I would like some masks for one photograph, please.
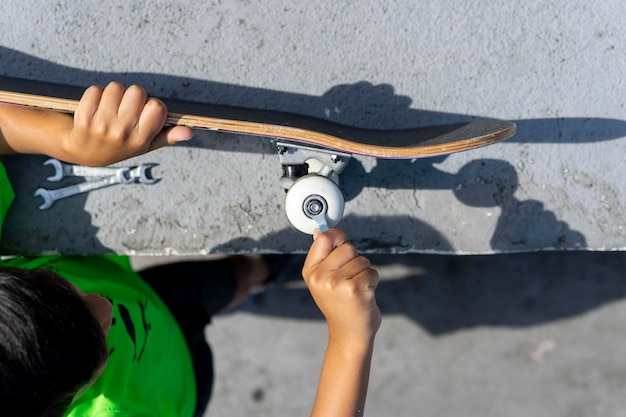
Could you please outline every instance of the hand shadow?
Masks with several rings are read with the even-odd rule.
[[[567,223],[559,220],[553,212],[546,210],[542,202],[535,200],[520,201],[513,196],[518,186],[517,174],[514,167],[506,161],[487,159],[478,159],[470,162],[463,167],[456,176],[459,178],[453,192],[460,202],[472,207],[499,207],[501,211],[494,234],[491,239],[491,248],[497,252],[515,252],[527,250],[531,248],[552,249],[560,250],[567,249],[580,249],[586,247],[586,240],[583,234],[570,228]]]

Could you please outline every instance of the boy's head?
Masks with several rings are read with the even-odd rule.
[[[3,414],[15,417],[61,416],[79,390],[89,383],[106,362],[108,355],[105,337],[106,327],[99,318],[98,305],[77,290],[71,283],[49,271],[0,267],[0,402]]]

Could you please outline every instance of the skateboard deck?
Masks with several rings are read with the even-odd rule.
[[[515,123],[504,121],[482,121],[398,130],[369,130],[341,125],[327,120],[301,115],[282,112],[164,99],[169,111],[166,124],[270,138],[276,142],[283,173],[280,182],[286,191],[285,210],[291,224],[304,233],[312,234],[315,229],[322,231],[338,224],[343,215],[344,197],[338,186],[338,174],[342,172],[352,155],[392,159],[411,159],[444,155],[486,146],[503,140],[513,135],[516,128]],[[0,102],[73,113],[76,109],[84,88],[5,77],[0,77]]]
[[[166,123],[172,125],[182,125],[195,128],[273,138],[340,151],[346,153],[379,158],[408,159],[444,155],[486,146],[503,140],[515,134],[516,124],[506,121],[482,121],[396,130],[376,130],[356,128],[313,117],[283,112],[163,99],[169,111]],[[0,102],[29,106],[73,113],[84,88],[0,76]]]

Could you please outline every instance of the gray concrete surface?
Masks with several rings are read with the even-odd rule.
[[[593,4],[582,0],[471,2],[452,1],[395,2],[187,1],[40,2],[4,0],[0,15],[0,74],[84,85],[113,79],[140,83],[157,95],[300,112],[359,126],[396,128],[479,118],[509,119],[518,123],[518,136],[502,145],[433,160],[390,162],[361,159],[353,163],[341,181],[348,198],[345,226],[363,251],[385,254],[396,252],[483,253],[570,249],[616,250],[625,249],[624,118],[626,45],[622,22],[626,6],[617,0]],[[546,252],[478,257],[407,255],[375,255],[384,280],[378,295],[385,319],[377,340],[367,412],[376,416],[623,416],[626,372],[622,353],[626,310],[622,252]],[[30,195],[46,174],[35,168],[42,158],[14,158],[7,162],[19,196],[4,234],[3,252],[114,252],[137,254],[183,254],[304,251],[310,240],[292,231],[282,213],[282,192],[277,188],[278,164],[269,145],[238,136],[199,133],[193,144],[162,150],[143,159],[159,162],[163,181],[155,190],[118,188],[91,194],[37,216]],[[326,336],[324,325],[306,292],[296,285],[254,297],[239,310],[217,317],[207,331],[215,353],[218,377],[209,416],[306,415],[312,402]]]
[[[624,165],[626,126],[624,115],[626,45],[621,19],[626,6],[616,0],[596,5],[582,0],[479,3],[448,0],[433,2],[299,2],[273,0],[260,3],[234,0],[214,1],[181,1],[45,2],[6,0],[1,7],[0,64],[1,74],[74,84],[104,83],[112,79],[143,84],[154,95],[298,112],[361,127],[398,128],[483,118],[509,119],[518,123],[518,135],[500,145],[441,158],[412,161],[354,160],[341,180],[348,201],[343,224],[362,250],[374,252],[489,253],[552,249],[626,249]],[[45,171],[35,168],[41,159],[16,160],[8,163],[19,193],[4,236],[3,252],[113,252],[133,254],[186,254],[252,252],[302,252],[308,240],[291,229],[282,209],[284,194],[276,182],[281,172],[271,144],[241,136],[199,133],[193,143],[147,155],[141,159],[159,163],[163,181],[153,187],[117,187],[62,202],[46,213],[38,213],[31,191],[45,183]],[[23,239],[31,233],[45,238]]]

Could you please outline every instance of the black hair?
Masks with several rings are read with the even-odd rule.
[[[63,415],[78,390],[91,380],[98,368],[102,366],[108,355],[105,336],[100,325],[89,307],[69,282],[52,272],[45,270],[31,270],[16,268],[0,267],[0,407],[3,415],[15,417],[59,417]]]

